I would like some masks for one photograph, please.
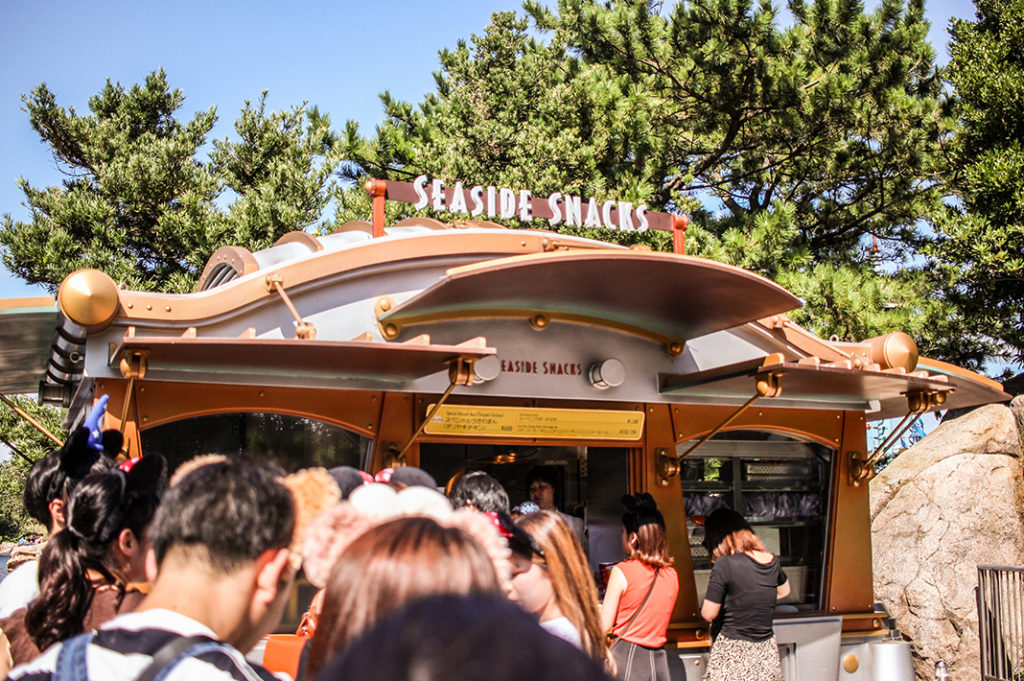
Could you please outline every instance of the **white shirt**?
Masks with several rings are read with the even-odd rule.
[[[17,568],[6,576],[0,583],[0,618],[7,617],[20,608],[25,607],[40,594],[38,579],[38,560],[30,560]]]
[[[550,633],[571,643],[582,650],[582,643],[580,635],[569,619],[563,616],[548,621],[540,622],[541,627]]]

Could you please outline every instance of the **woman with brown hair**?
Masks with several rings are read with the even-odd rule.
[[[780,658],[772,626],[773,612],[777,601],[790,593],[790,586],[777,557],[767,551],[763,543],[740,514],[728,508],[720,508],[708,516],[705,522],[705,545],[712,558],[713,566],[701,615],[712,624],[713,643],[705,681],[725,681],[736,679],[751,681],[782,681]]]
[[[304,678],[314,678],[334,654],[346,648],[353,639],[380,619],[416,598],[439,593],[466,594],[485,592],[500,593],[499,581],[494,564],[486,549],[467,531],[426,517],[401,517],[375,526],[358,536],[342,552],[330,572],[325,592],[323,608],[311,644]]]
[[[628,558],[612,568],[601,612],[603,631],[610,631],[615,638],[611,648],[611,656],[615,663],[617,679],[632,681],[669,681],[668,659],[664,647],[667,629],[678,593],[678,578],[668,551],[664,519],[650,493],[635,495],[625,495],[622,500],[627,512],[623,516],[622,547]]]
[[[516,526],[525,532],[531,539],[528,552],[513,546],[513,597],[527,610],[538,616],[541,626],[554,634],[572,642],[596,660],[603,662],[607,652],[604,634],[600,624],[597,589],[575,532],[558,513],[551,511],[538,511],[521,517],[515,521]]]

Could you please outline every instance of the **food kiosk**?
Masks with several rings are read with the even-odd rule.
[[[558,505],[584,520],[586,548],[595,576],[603,563],[619,560],[620,495],[647,490],[663,510],[681,587],[669,636],[688,679],[700,678],[710,641],[698,613],[711,564],[702,546],[700,518],[724,503],[743,513],[782,563],[793,588],[776,617],[786,679],[883,679],[895,630],[873,597],[868,482],[886,445],[870,452],[865,431],[871,420],[901,418],[891,442],[922,413],[1008,399],[998,382],[919,355],[912,339],[902,332],[856,342],[819,339],[785,317],[802,302],[784,288],[747,270],[684,254],[686,219],[623,202],[456,184],[420,177],[411,183],[370,181],[374,221],[350,223],[323,237],[296,230],[259,253],[237,246],[218,249],[209,260],[194,293],[180,295],[126,290],[97,270],[76,271],[60,287],[55,310],[32,300],[0,309],[7,344],[34,345],[49,359],[45,367],[4,356],[3,391],[32,393],[68,408],[69,427],[102,395],[109,395],[107,426],[124,430],[129,455],[159,451],[174,465],[193,455],[217,451],[273,459],[287,468],[349,464],[372,471],[401,464],[420,465],[441,483],[466,470],[486,470],[504,483],[514,504],[526,499],[525,473],[535,465],[553,465],[561,476]],[[675,253],[625,247],[534,228],[547,223],[625,230],[661,229],[673,232]],[[385,200],[435,210],[450,222],[420,216],[384,225]],[[503,228],[494,219],[523,219],[524,229]]]

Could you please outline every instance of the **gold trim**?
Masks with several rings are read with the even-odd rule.
[[[0,312],[12,310],[21,310],[37,308],[54,308],[57,300],[53,297],[23,297],[21,298],[16,298],[0,299]]]
[[[306,284],[342,274],[350,273],[381,264],[399,266],[405,262],[444,256],[455,258],[467,255],[477,255],[482,258],[527,252],[543,252],[544,235],[518,233],[514,230],[474,233],[454,231],[418,234],[400,239],[371,240],[350,248],[326,250],[267,269],[266,274],[276,273],[286,278],[292,291]],[[190,322],[213,318],[230,313],[269,296],[262,278],[244,278],[221,286],[191,294],[165,294],[135,291],[121,291],[123,308],[113,321]]]
[[[563,312],[554,312],[546,310],[539,314],[534,310],[514,310],[504,308],[498,309],[463,310],[402,316],[401,323],[385,322],[384,327],[394,327],[399,330],[409,327],[425,324],[472,319],[525,319],[538,331],[549,327],[555,321],[581,324],[614,330],[643,338],[665,345],[668,354],[678,354],[682,352],[683,343],[675,338],[646,329],[590,316]],[[678,352],[673,352],[673,346],[678,346]]]

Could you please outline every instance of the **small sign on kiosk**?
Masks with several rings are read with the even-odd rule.
[[[476,437],[535,437],[632,441],[640,441],[643,431],[644,413],[637,411],[541,408],[501,407],[462,405],[442,405],[425,427],[425,432],[434,435],[470,435]],[[428,412],[434,408],[430,405]]]

